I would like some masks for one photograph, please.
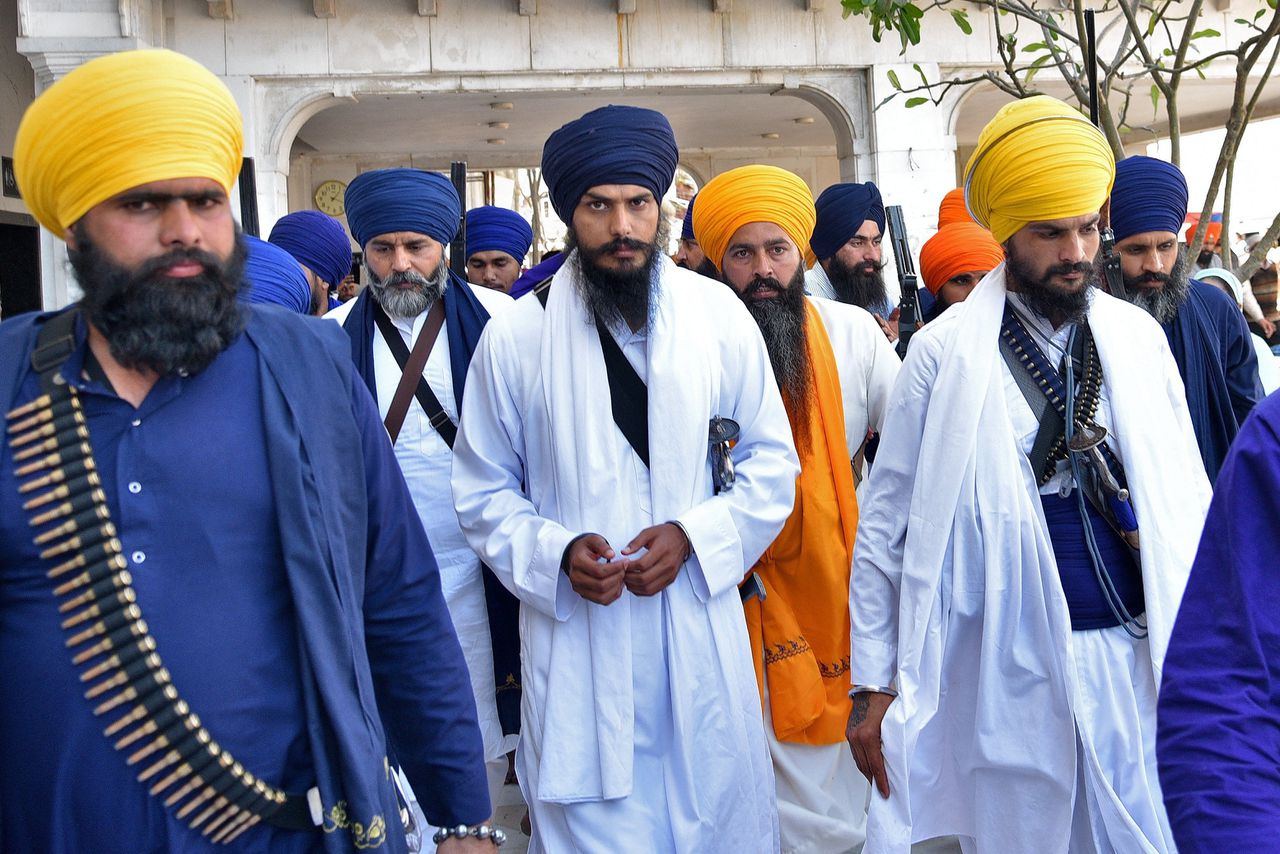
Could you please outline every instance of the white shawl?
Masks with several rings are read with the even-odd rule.
[[[1073,708],[1077,680],[1072,664],[1070,622],[1032,471],[1016,440],[1008,412],[998,340],[1005,299],[1003,264],[986,277],[967,300],[924,329],[914,342],[897,384],[864,503],[853,577],[853,681],[880,684],[896,670],[901,695],[885,716],[883,736],[892,797],[872,796],[867,851],[906,852],[911,841],[951,834],[973,836],[983,851],[1065,850],[1070,828],[1076,757]],[[1155,681],[1159,683],[1160,667],[1211,495],[1195,444],[1182,385],[1162,332],[1144,311],[1094,291],[1089,316],[1112,403],[1113,421],[1142,533],[1142,568]]]

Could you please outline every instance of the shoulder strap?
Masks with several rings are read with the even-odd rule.
[[[597,316],[596,325],[602,349],[610,391],[611,408],[614,421],[646,467],[650,465],[649,450],[647,388],[618,346],[610,332]],[[536,286],[533,292],[544,309],[548,303],[551,277]]]
[[[647,388],[606,327],[597,316],[596,325],[604,359],[610,391],[611,408],[614,421],[646,467],[650,465],[649,449]]]
[[[79,308],[73,308],[47,319],[38,332],[35,346],[30,357],[33,370],[40,376],[41,388],[48,391],[54,377],[75,348],[75,324],[79,314]]]
[[[422,374],[426,361],[444,323],[444,314],[441,300],[436,300],[429,312],[411,354],[400,333],[380,306],[374,306],[376,324],[402,370],[402,374],[384,423],[394,445],[407,412],[410,396],[416,396],[431,424],[451,450],[458,432]]]

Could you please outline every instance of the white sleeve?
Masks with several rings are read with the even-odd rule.
[[[733,335],[734,348],[720,354],[726,386],[736,386],[736,398],[731,400],[723,389],[720,402],[730,410],[714,413],[737,421],[741,434],[732,452],[736,480],[732,489],[705,500],[681,514],[677,520],[687,531],[695,552],[688,566],[696,594],[705,601],[734,588],[777,536],[793,509],[799,465],[789,424],[764,342],[753,319],[742,309],[741,330]]]
[[[888,685],[897,673],[897,649],[903,556],[928,403],[936,371],[936,343],[922,334],[914,342],[891,390],[885,411],[881,441],[859,504],[860,516],[850,587],[851,637],[851,677],[853,684]]]
[[[526,471],[521,411],[502,372],[498,351],[504,343],[491,334],[491,324],[482,336],[470,364],[453,458],[452,491],[460,526],[471,548],[521,601],[562,622],[571,616],[580,600],[561,568],[562,555],[575,534],[552,520],[539,516],[524,490]]]

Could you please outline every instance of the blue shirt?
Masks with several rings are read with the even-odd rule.
[[[252,773],[288,792],[303,792],[314,783],[303,719],[295,617],[286,579],[267,466],[256,352],[243,334],[205,371],[189,378],[160,378],[138,409],[97,383],[80,379],[86,344],[82,342],[62,371],[80,389],[96,459],[141,609],[175,685],[215,739]],[[7,446],[0,450],[0,738],[0,850],[55,852],[220,851],[172,814],[134,778],[148,760],[131,769],[101,731],[122,712],[95,718],[66,649],[45,560],[39,559],[14,480],[12,455]],[[285,831],[261,825],[241,837],[239,850],[283,852],[319,851],[319,834]],[[30,374],[19,396],[24,401],[38,395],[38,379]]]

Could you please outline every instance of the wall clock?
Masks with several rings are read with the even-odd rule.
[[[347,184],[338,180],[326,180],[317,187],[314,194],[314,199],[317,209],[326,214],[336,217],[343,215],[345,211],[344,197]]]

